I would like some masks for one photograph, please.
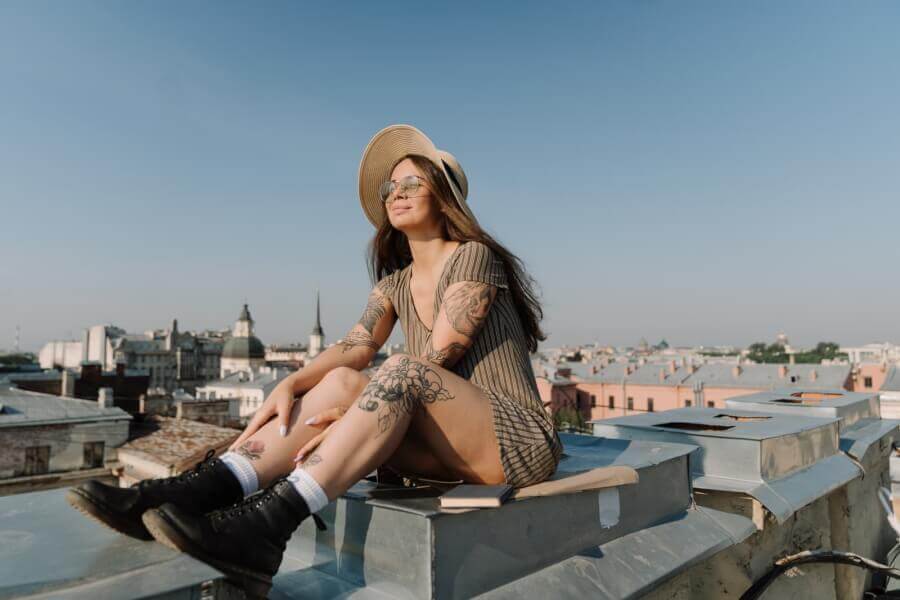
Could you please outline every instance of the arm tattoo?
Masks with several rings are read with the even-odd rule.
[[[456,342],[452,342],[444,348],[440,350],[429,349],[425,357],[429,361],[437,364],[441,366],[446,366],[453,363],[466,352],[467,348],[465,345]],[[429,339],[429,347],[431,342]]]
[[[371,334],[374,332],[375,325],[383,317],[386,312],[386,305],[384,297],[373,292],[369,297],[367,305],[362,316],[358,322]]]
[[[342,347],[342,354],[355,347],[360,346],[365,346],[373,348],[377,351],[379,347],[377,343],[368,332],[362,332],[353,330],[344,337],[339,343]]]
[[[302,463],[301,468],[305,468],[316,465],[322,462],[322,457],[318,453],[314,452],[305,459]]]
[[[455,331],[468,337],[473,338],[483,324],[490,308],[496,288],[492,286],[477,282],[467,282],[447,297],[445,304],[445,310],[448,320]]]
[[[236,451],[239,455],[243,456],[249,460],[254,461],[260,459],[265,449],[265,442],[258,440],[246,440]]]
[[[402,355],[399,360],[382,364],[361,394],[358,403],[360,409],[377,414],[379,434],[386,432],[405,415],[412,415],[420,405],[454,398],[444,386],[442,379],[438,372],[424,363]]]

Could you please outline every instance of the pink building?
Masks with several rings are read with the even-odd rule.
[[[563,406],[578,408],[586,419],[600,419],[647,411],[661,411],[689,406],[723,407],[726,398],[774,389],[797,387],[808,389],[853,389],[850,365],[709,364],[693,365],[685,361],[637,364],[624,362],[589,364],[583,363],[539,364],[535,369],[539,391],[546,407],[552,412]]]

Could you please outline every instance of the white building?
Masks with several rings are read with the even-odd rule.
[[[252,416],[275,387],[289,374],[288,370],[263,366],[256,370],[246,371],[242,370],[233,372],[218,380],[197,388],[196,400],[217,400],[228,399],[233,401],[229,408],[232,418],[242,418]]]

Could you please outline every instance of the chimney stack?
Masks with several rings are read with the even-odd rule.
[[[677,369],[677,364],[675,360],[671,360],[669,364],[669,370],[671,374],[675,373]]]
[[[666,376],[665,371],[664,369],[660,369],[659,372],[659,380],[661,383],[665,381]]]
[[[814,382],[817,380],[817,373],[816,369],[812,369],[810,373],[810,380]]]
[[[63,369],[61,377],[61,386],[60,395],[64,397],[74,397],[74,389],[75,379],[74,374],[68,369]]]
[[[98,404],[100,408],[110,408],[114,407],[114,392],[113,388],[108,387],[104,387],[99,389],[98,398]]]
[[[742,371],[742,367],[739,365],[735,365],[732,370],[732,374],[734,378],[737,378],[741,375]]]
[[[786,365],[779,365],[778,370],[778,374],[779,378],[785,378],[787,374],[788,368]]]

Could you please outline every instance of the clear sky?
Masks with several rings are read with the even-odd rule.
[[[630,1],[577,3],[43,2],[0,2],[0,348],[11,347],[16,323],[22,326],[22,348],[37,351],[49,339],[76,337],[89,324],[112,323],[136,332],[178,321],[183,330],[230,326],[247,298],[263,342],[305,341],[313,324],[315,288],[321,288],[323,324],[328,344],[342,336],[360,316],[370,287],[363,255],[373,230],[359,207],[356,176],[361,152],[372,134],[392,122],[412,123],[459,158],[470,179],[470,204],[484,227],[522,259],[540,285],[549,345],[594,342],[628,344],[665,338],[674,344],[745,344],[787,332],[793,343],[900,341],[900,237],[900,5],[896,2],[718,2]]]

